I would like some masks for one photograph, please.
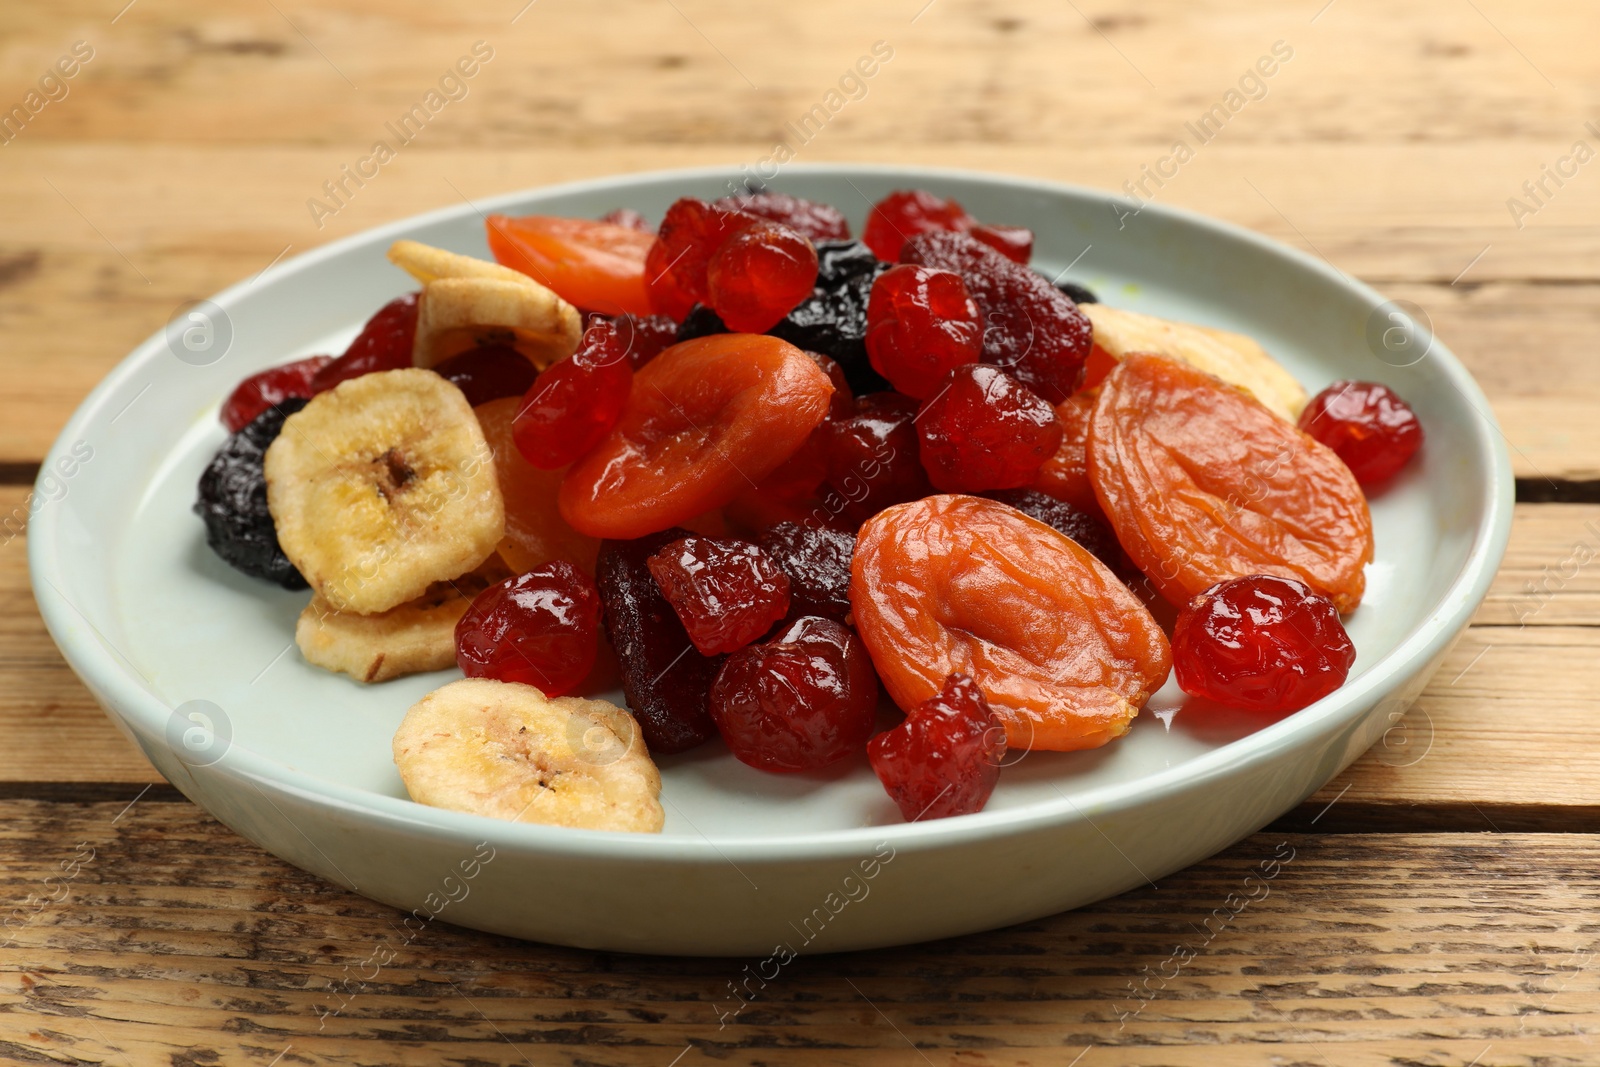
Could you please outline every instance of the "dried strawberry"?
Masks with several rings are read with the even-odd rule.
[[[995,787],[1006,750],[1005,729],[972,679],[960,673],[948,676],[939,693],[917,706],[900,726],[873,737],[867,746],[872,768],[908,822],[981,812]]]
[[[319,370],[311,382],[313,393],[323,392],[346,380],[374,372],[413,366],[412,356],[418,311],[418,293],[411,293],[391,301],[370,318],[356,338],[341,356]]]
[[[765,634],[789,609],[791,583],[781,567],[756,545],[739,539],[689,536],[665,545],[648,559],[648,566],[662,592],[678,616],[693,643],[703,656],[712,656],[736,651]]]

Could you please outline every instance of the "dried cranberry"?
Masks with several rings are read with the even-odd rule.
[[[623,207],[614,210],[603,216],[600,221],[646,233],[654,233],[653,229],[639,212],[631,208]]]
[[[790,580],[781,568],[755,544],[737,539],[690,536],[668,544],[648,558],[647,565],[665,597],[678,616],[693,643],[703,656],[711,656],[736,651],[763,635],[789,611]]]
[[[1362,485],[1375,485],[1390,478],[1406,465],[1422,443],[1423,431],[1414,411],[1394,392],[1378,382],[1338,381],[1312,399],[1300,415],[1299,428],[1337,453]]]
[[[707,271],[712,258],[730,237],[758,221],[754,215],[714,206],[693,198],[682,198],[671,205],[663,219],[656,240],[647,254],[645,276],[654,310],[681,322],[696,303],[710,304]]]
[[[534,685],[550,697],[562,695],[583,682],[596,659],[601,610],[600,596],[591,580],[573,564],[560,559],[501,582],[478,595],[455,629],[457,663],[467,676]]]
[[[564,467],[586,454],[616,425],[631,389],[633,375],[623,337],[614,322],[602,319],[587,329],[573,355],[546,368],[526,394],[513,421],[513,439],[519,452],[532,465],[548,471]]]
[[[360,333],[342,355],[320,370],[311,381],[311,388],[318,393],[332,388],[343,381],[370,373],[413,366],[412,355],[418,311],[418,293],[411,293],[391,301],[370,318]]]
[[[639,370],[667,348],[678,342],[678,325],[665,315],[638,316],[621,313],[612,320],[618,332],[619,341],[627,355],[628,362],[633,370]]]
[[[760,546],[790,578],[791,613],[795,616],[816,615],[846,623],[850,612],[849,588],[855,537],[849,533],[796,522],[781,522],[765,530],[760,537]]]
[[[1071,539],[1093,555],[1125,581],[1137,579],[1138,573],[1127,557],[1103,513],[1087,511],[1072,504],[1031,489],[1012,489],[986,493],[987,497],[1008,505],[1049,526]]]
[[[1063,402],[1075,389],[1093,344],[1092,324],[1071,299],[1040,274],[1014,261],[965,233],[930,232],[909,239],[900,253],[903,262],[951,270],[961,275],[985,322],[983,361],[1001,367],[1028,388],[1054,405]]]
[[[1220,582],[1193,599],[1180,611],[1172,637],[1173,664],[1178,683],[1184,692],[1236,708],[1261,712],[1287,712],[1303,708],[1342,686],[1357,655],[1332,603],[1298,581],[1269,575],[1253,575]]]
[[[650,751],[657,755],[684,751],[704,742],[717,732],[707,709],[711,685],[724,658],[707,658],[696,651],[675,611],[662,595],[647,563],[650,556],[669,543],[690,535],[688,530],[673,528],[630,541],[603,540],[596,564],[596,582],[604,607],[604,627],[616,654],[627,704],[637,720]]]
[[[876,774],[908,822],[981,812],[994,789],[1006,751],[1005,729],[972,679],[959,673],[948,676],[938,694],[919,705],[900,726],[873,737],[868,745],[869,759]]]
[[[804,617],[791,624],[770,643],[748,646],[728,658],[711,689],[711,714],[730,749],[744,763],[765,771],[790,772],[813,770],[832,764],[864,746],[873,728],[878,702],[878,682],[866,648],[851,629],[828,618]]]
[[[763,333],[781,321],[792,309],[813,292],[818,272],[817,250],[807,238],[782,224],[761,220],[728,238],[712,257],[707,268],[708,303],[732,332]]]
[[[1015,262],[1026,265],[1031,259],[1035,234],[1031,230],[1021,227],[1002,225],[984,224],[973,226],[969,231],[973,237],[999,251]]]
[[[462,391],[470,405],[474,407],[503,397],[524,395],[539,375],[532,363],[517,350],[508,346],[490,344],[467,350],[434,366],[434,371],[453,383]]]
[[[868,312],[866,344],[872,366],[902,393],[923,400],[935,393],[946,376],[954,367],[980,359],[984,334],[978,312],[960,276],[950,271],[901,264],[878,276],[874,284]]]
[[[310,382],[320,370],[331,362],[331,356],[318,355],[267,369],[242,380],[220,407],[220,419],[230,434],[239,432],[263,412],[290,398],[308,399],[316,393]]]
[[[921,460],[934,487],[946,492],[975,493],[991,490],[1019,488],[1032,483],[1040,466],[1058,449],[1063,431],[1052,406],[994,366],[972,363],[951,371],[942,389],[924,405],[917,419]]]
[[[941,198],[924,190],[899,190],[891,193],[872,207],[863,234],[863,240],[880,259],[891,261],[900,258],[903,242],[918,234],[935,231],[967,230],[974,222],[958,202]]]
[[[848,508],[851,515],[861,519],[883,508],[927,495],[931,488],[918,455],[917,401],[897,393],[881,392],[857,398],[855,413],[849,417],[823,423],[829,484],[838,499],[826,502]]]
[[[814,241],[849,240],[850,227],[842,212],[831,205],[812,201],[777,192],[751,192],[743,195],[727,197],[714,202],[715,207],[740,211],[783,224]]]

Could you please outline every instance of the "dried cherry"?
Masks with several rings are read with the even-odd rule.
[[[640,370],[616,428],[570,469],[559,496],[562,515],[578,530],[601,537],[636,537],[727,505],[744,490],[760,482],[798,451],[827,413],[832,389],[827,377],[805,353],[774,337],[728,333],[674,345]]]
[[[974,813],[983,809],[995,786],[1006,751],[1005,730],[977,685],[965,675],[955,674],[946,679],[939,692],[918,706],[898,727],[873,737],[868,745],[869,760],[877,776],[908,822]]]
[[[859,532],[852,565],[851,599],[854,622],[890,695],[908,714],[937,693],[951,673],[970,675],[1004,723],[1008,744],[1019,749],[1073,750],[1096,747],[1125,733],[1139,708],[1167,677],[1171,653],[1165,636],[1147,610],[1117,577],[1080,545],[1013,508],[979,497],[944,495],[895,506],[867,520]]]
[[[548,470],[565,467],[593,450],[616,426],[632,393],[634,376],[622,335],[612,321],[603,319],[586,329],[574,354],[545,368],[523,398],[514,423],[514,438],[519,451],[531,465]]]
[[[707,271],[713,257],[729,238],[758,221],[756,216],[686,197],[674,202],[669,208],[647,253],[644,273],[651,309],[681,322],[696,303],[710,304]]]
[[[847,627],[830,619],[804,616],[788,626],[770,642],[749,646],[728,657],[712,687],[710,710],[717,727],[736,757],[750,766],[773,772],[798,772],[823,768],[861,749],[871,735],[878,705],[878,687],[871,660],[859,638]]]
[[[289,398],[308,399],[316,393],[310,382],[320,370],[331,362],[331,356],[318,355],[273,367],[246,378],[238,384],[220,408],[219,417],[230,434],[239,432],[263,412]]]
[[[1377,485],[1390,478],[1406,465],[1421,445],[1423,437],[1421,425],[1412,409],[1387,386],[1373,382],[1339,381],[1312,398],[1301,414],[1298,427],[1334,451],[1363,485]]]
[[[932,489],[918,454],[917,401],[896,392],[879,392],[857,398],[855,413],[847,418],[831,420],[824,426],[827,481],[835,496],[824,502],[854,518],[855,522],[882,508],[926,495]]]
[[[817,242],[818,272],[815,290],[768,332],[801,348],[830,357],[840,364],[854,392],[858,395],[888,389],[888,382],[871,367],[864,343],[871,292],[876,276],[889,267],[877,259],[866,245],[858,241]]]
[[[1179,614],[1172,638],[1174,671],[1183,691],[1237,708],[1268,713],[1298,711],[1342,686],[1357,655],[1332,603],[1297,580],[1262,574],[1230,579],[1214,586],[1190,601]]]
[[[919,233],[968,230],[974,222],[960,204],[923,190],[896,190],[876,203],[869,214],[863,233],[863,240],[881,260],[893,261],[899,259],[903,243]]]
[[[1063,433],[1052,406],[994,366],[972,363],[952,369],[938,393],[924,404],[917,418],[920,458],[933,486],[945,492],[977,492],[1026,486],[1034,480],[1041,465],[1056,452]]]
[[[1254,574],[1272,574],[1301,581],[1346,612],[1358,605],[1365,586],[1364,567],[1373,553],[1371,517],[1358,483],[1336,454],[1270,411],[1247,393],[1182,362],[1137,352],[1124,358],[1104,381],[1090,426],[1088,468],[1098,499],[1129,556],[1169,601],[1180,605],[1222,580]]]
[[[571,563],[557,560],[505,580],[479,594],[457,624],[454,635],[458,665],[468,677],[481,677],[536,686],[550,698],[569,692],[584,680],[593,666],[597,654],[601,607],[599,595],[591,579]]]

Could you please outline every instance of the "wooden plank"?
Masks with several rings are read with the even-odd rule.
[[[1600,827],[1600,759],[1572,740],[1589,734],[1594,716],[1588,697],[1600,686],[1600,561],[1575,562],[1591,551],[1600,557],[1600,505],[1519,505],[1510,552],[1478,619],[1410,714],[1390,736],[1296,814],[1302,825],[1348,784],[1349,788],[1333,818],[1345,826],[1393,825],[1420,818],[1419,805],[1438,808],[1447,826],[1519,828]],[[0,732],[12,742],[0,749],[0,783],[140,783],[160,781],[145,759],[116,732],[61,660],[37,615],[27,583],[23,537],[0,549]],[[26,491],[0,487],[0,510],[18,508]]]
[[[1159,1064],[1329,1062],[1340,1065],[1592,1063],[1585,1033],[1600,1023],[1591,917],[1599,883],[1600,838],[1588,835],[1259,835],[1160,884],[1072,913],[988,934],[878,953],[796,959],[740,1009],[729,988],[762,961],[633,957],[536,946],[440,925],[407,942],[391,910],[353,896],[259,853],[188,805],[60,804],[0,801],[0,891],[11,910],[0,970],[0,1044],[9,1059],[164,1063],[182,1049],[194,1062],[435,1064],[441,1062],[670,1064],[728,1060],[800,1065],[918,1061],[979,1064],[1068,1063],[1088,1047],[1083,1063]]]

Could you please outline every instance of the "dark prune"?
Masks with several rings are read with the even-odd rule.
[[[933,232],[916,235],[905,242],[900,256],[903,262],[951,270],[961,275],[985,322],[983,361],[1000,367],[1050,404],[1060,404],[1076,390],[1083,366],[1093,345],[1092,325],[1073,301],[1042,275],[1010,259],[993,248],[964,233]]]
[[[1013,489],[982,494],[989,498],[1012,507],[1060,532],[1089,552],[1125,581],[1138,578],[1138,573],[1126,556],[1104,516],[1087,512],[1069,503],[1031,489]]]
[[[781,522],[763,531],[759,541],[762,548],[790,578],[790,614],[795,617],[813,615],[845,622],[850,612],[849,589],[855,537],[850,533],[793,522]]]
[[[704,742],[717,732],[708,710],[710,688],[725,657],[703,657],[695,648],[671,604],[664,598],[648,566],[648,558],[670,543],[691,534],[682,528],[672,528],[631,540],[605,540],[601,544],[594,574],[604,609],[604,627],[617,656],[627,703],[652,754],[683,752]]]
[[[866,245],[858,241],[822,241],[815,244],[818,261],[817,284],[811,296],[801,301],[784,319],[767,332],[800,348],[829,356],[840,364],[852,389],[859,395],[889,388],[889,383],[871,367],[864,344],[871,290],[877,275],[891,266],[878,260]]]
[[[1077,304],[1098,303],[1097,297],[1094,292],[1086,287],[1072,282],[1063,280],[1054,282],[1055,287],[1071,299]]]
[[[471,406],[476,407],[502,397],[523,395],[533,385],[538,373],[533,364],[517,350],[506,345],[490,344],[470,349],[444,360],[431,369],[457,386],[462,392]]]
[[[287,418],[307,405],[303,398],[286,398],[266,410],[226,441],[201,475],[194,511],[205,521],[208,545],[227,563],[245,574],[271,581],[289,590],[308,589],[308,584],[281,550],[268,506],[264,470],[264,453],[281,431]]]
[[[676,342],[679,343],[697,338],[730,332],[715,311],[703,304],[696,304],[685,317],[677,331]]]

